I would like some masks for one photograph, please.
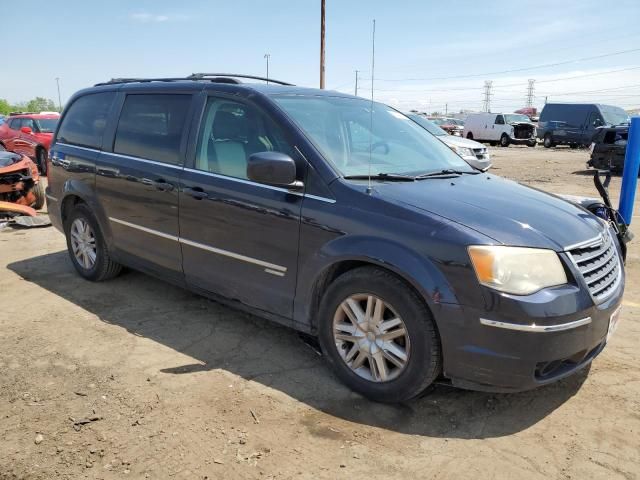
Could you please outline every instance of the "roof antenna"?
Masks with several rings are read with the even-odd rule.
[[[366,191],[367,194],[371,194],[372,190],[371,177],[372,149],[372,138],[373,120],[374,98],[374,82],[375,60],[375,31],[376,21],[377,20],[373,19],[372,44],[372,51],[371,74],[371,94],[370,117],[369,147],[369,154],[368,177],[368,185]]]

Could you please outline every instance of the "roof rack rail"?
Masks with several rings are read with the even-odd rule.
[[[190,80],[189,78],[171,77],[165,78],[113,78],[107,82],[103,82],[95,84],[94,86],[99,86],[116,84],[127,83],[133,83],[140,82],[138,83],[151,82],[168,82],[186,80]]]
[[[269,78],[240,74],[218,73],[194,73],[187,77],[146,78],[113,78],[106,82],[97,83],[93,86],[99,86],[129,83],[167,82],[190,80],[206,80],[218,83],[241,84],[238,78],[242,78],[258,80],[289,86],[294,85],[285,82]]]
[[[231,78],[238,78],[258,80],[269,82],[281,85],[289,86],[293,86],[293,84],[278,80],[259,76],[247,75],[243,74],[225,73],[194,73],[187,78],[196,80],[199,79]]]

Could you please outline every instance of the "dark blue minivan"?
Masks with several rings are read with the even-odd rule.
[[[537,131],[537,135],[547,149],[557,145],[568,145],[573,148],[580,146],[588,146],[592,143],[593,139],[599,128],[607,126],[611,127],[630,124],[629,116],[622,108],[610,105],[570,103],[549,103],[544,106],[539,119]]]
[[[563,378],[585,367],[602,351],[617,321],[624,288],[624,270],[620,245],[609,223],[565,200],[473,168],[422,127],[388,106],[336,92],[295,87],[281,82],[242,84],[236,75],[200,74],[182,79],[117,79],[76,93],[65,108],[51,147],[47,195],[52,223],[65,234],[71,261],[80,275],[93,282],[113,278],[125,265],[318,337],[325,357],[339,378],[355,390],[377,401],[394,402],[416,397],[436,380],[472,390],[522,391]]]

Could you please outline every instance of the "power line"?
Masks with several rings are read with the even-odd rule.
[[[429,93],[445,93],[453,91],[471,91],[484,90],[484,87],[462,87],[458,88],[438,89],[420,88],[422,89],[403,89],[405,88],[389,89],[377,88],[376,91],[384,92]],[[628,67],[630,68],[619,69],[580,75],[543,80],[536,80],[536,83],[550,83],[580,78],[585,78],[629,71],[640,69],[640,66]],[[499,90],[503,88],[525,86],[529,84],[520,82],[518,83],[493,85],[493,90]],[[359,77],[359,81],[366,80],[362,77]],[[347,85],[349,83],[346,83],[336,88]]]
[[[575,63],[609,57],[621,55],[628,53],[636,52],[640,51],[640,48],[636,48],[603,54],[547,64],[542,64],[533,66],[507,70],[474,74],[450,76],[422,78],[386,79],[379,78],[376,80],[390,82],[415,81],[446,80],[464,78],[475,78],[479,77],[526,71],[543,68],[547,68]]]
[[[640,84],[635,84],[633,85],[628,85],[617,87],[608,88],[596,90],[567,92],[558,93],[550,92],[546,95],[552,96],[550,95],[556,96],[575,95],[589,93],[598,93],[602,92],[613,91],[630,88],[635,88],[640,87]]]

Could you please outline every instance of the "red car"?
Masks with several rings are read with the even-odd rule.
[[[41,173],[46,174],[46,160],[52,137],[59,119],[59,114],[16,114],[6,118],[4,123],[0,127],[0,150],[7,150],[30,157],[37,165]]]

